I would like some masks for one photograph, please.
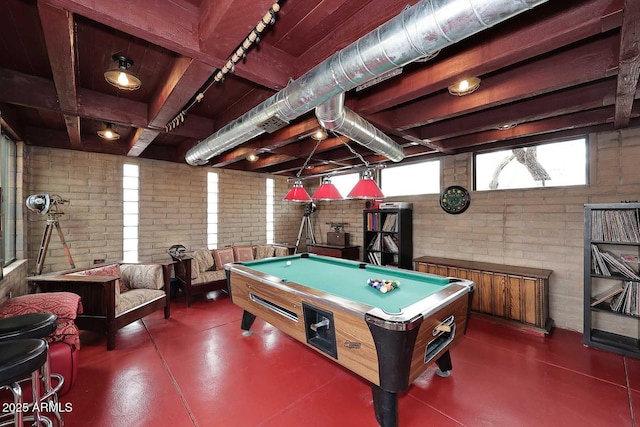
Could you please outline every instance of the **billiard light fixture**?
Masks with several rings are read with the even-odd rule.
[[[127,69],[134,64],[132,60],[122,55],[115,54],[111,57],[117,64],[117,66],[108,70],[104,74],[105,80],[110,84],[120,89],[131,91],[139,89],[141,85],[141,80],[134,74]]]
[[[461,80],[461,81],[448,87],[448,90],[451,95],[462,96],[470,94],[474,92],[479,88],[481,80],[475,76],[470,78]]]
[[[347,198],[352,199],[380,199],[384,198],[384,195],[374,179],[372,173],[371,169],[366,169],[361,178],[347,196]]]
[[[307,203],[312,201],[312,199],[304,188],[300,179],[296,179],[293,186],[285,197],[284,199],[285,201],[302,202]]]
[[[99,136],[103,139],[110,141],[112,141],[116,140],[120,138],[120,134],[113,129],[113,124],[111,123],[105,123],[105,127],[104,128],[97,131],[98,136]]]
[[[323,177],[321,185],[313,195],[311,199],[318,200],[326,201],[339,200],[343,200],[343,198],[339,191],[331,181],[329,177]]]

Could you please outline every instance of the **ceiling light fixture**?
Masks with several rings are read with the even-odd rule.
[[[325,129],[323,128],[322,128],[318,130],[311,135],[311,138],[315,140],[320,141],[324,140],[328,138],[328,135]]]
[[[510,122],[512,123],[508,123],[498,126],[497,129],[500,130],[507,130],[515,128],[517,125],[517,123],[515,122]]]
[[[324,177],[320,186],[314,194],[313,193],[312,199],[325,201],[338,200],[343,200],[343,198],[339,191],[331,181],[329,177]]]
[[[448,90],[451,95],[462,96],[470,94],[474,92],[479,88],[481,80],[475,76],[471,78],[465,79],[455,84],[448,87]]]
[[[254,162],[258,160],[259,158],[258,154],[252,153],[245,158],[250,162]]]
[[[347,196],[347,198],[354,199],[380,199],[384,198],[384,195],[374,179],[373,180],[372,170],[366,169],[359,181],[350,192]]]
[[[113,129],[113,124],[111,123],[105,123],[105,127],[102,129],[97,131],[98,136],[99,136],[103,139],[111,141],[116,140],[120,138],[120,134]]]
[[[111,57],[117,64],[117,66],[108,70],[104,74],[105,80],[112,85],[120,89],[130,91],[139,89],[141,85],[141,80],[134,74],[127,69],[134,64],[132,60],[122,55],[115,54]]]
[[[369,163],[357,152],[338,135],[336,135],[344,145],[346,145],[349,150],[362,161],[366,168],[360,179],[346,197],[349,199],[383,199],[384,195],[374,179]]]

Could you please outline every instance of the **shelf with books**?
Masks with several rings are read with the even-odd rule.
[[[378,209],[374,210],[363,210],[363,216],[364,242],[363,261],[378,265],[384,265],[395,266],[408,269],[412,269],[412,210],[408,209]]]
[[[596,314],[607,316],[620,316],[635,321],[640,320],[640,241],[640,203],[615,203],[613,204],[586,204],[584,215],[585,232],[584,241],[584,339],[585,345],[607,350],[634,357],[640,357],[640,339],[636,336],[628,336],[615,330],[616,322],[600,320]]]

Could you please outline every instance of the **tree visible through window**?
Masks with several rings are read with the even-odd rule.
[[[586,139],[582,138],[574,140],[555,143],[550,143],[534,146],[479,154],[475,156],[475,168],[476,190],[495,190],[521,188],[566,186],[586,184],[587,174]]]

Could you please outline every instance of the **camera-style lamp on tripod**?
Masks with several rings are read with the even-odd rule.
[[[70,201],[64,200],[59,195],[50,195],[45,193],[41,194],[30,195],[25,202],[27,208],[40,216],[47,216],[47,220],[40,247],[36,263],[36,274],[41,275],[52,232],[54,226],[56,229],[71,268],[76,268],[68,247],[65,240],[58,219],[65,213],[60,211],[58,206]]]

